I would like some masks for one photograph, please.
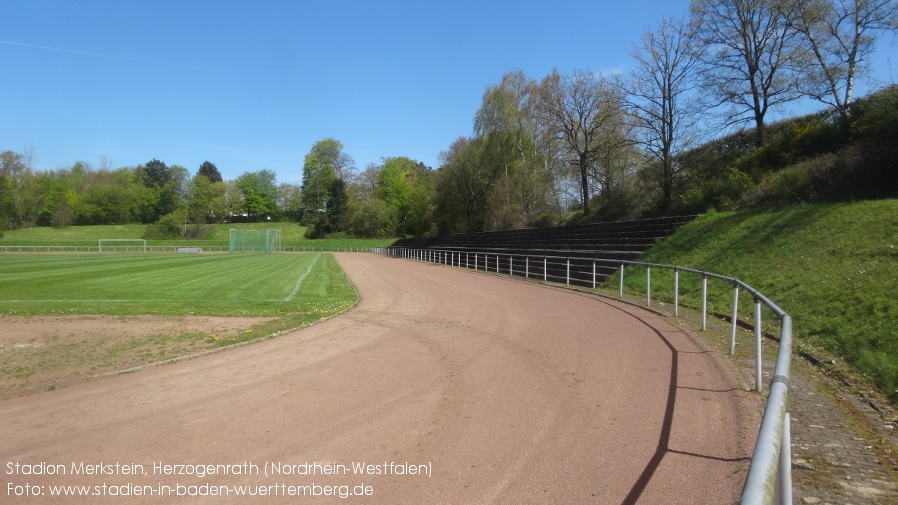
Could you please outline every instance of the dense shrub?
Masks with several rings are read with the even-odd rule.
[[[838,117],[829,110],[768,125],[768,143],[760,149],[751,144],[751,132],[738,132],[702,145],[680,156],[677,161],[683,167],[678,195],[670,209],[670,214],[687,214],[702,213],[709,209],[728,210],[756,207],[779,207],[800,203],[849,201],[898,197],[898,86],[893,86],[854,102],[851,127],[847,132],[841,130]]]
[[[201,223],[191,223],[188,217],[188,209],[185,207],[181,207],[164,216],[155,224],[148,225],[142,238],[149,240],[169,240],[173,239],[196,240],[205,240],[211,231],[209,227]]]
[[[351,219],[349,226],[349,232],[355,236],[365,238],[387,238],[392,236],[396,226],[396,220],[395,211],[384,201],[378,198],[372,198],[360,206]]]

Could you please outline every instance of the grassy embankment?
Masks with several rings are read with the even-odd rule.
[[[795,348],[846,362],[854,372],[874,382],[894,402],[898,402],[898,237],[898,199],[847,204],[803,205],[776,211],[747,211],[706,215],[688,225],[649,252],[643,261],[688,267],[738,278],[762,292],[793,317]],[[731,286],[711,282],[709,286],[711,309],[723,314],[730,313]],[[701,286],[697,276],[681,276],[681,301],[694,307],[700,306]],[[669,272],[652,273],[652,298],[672,298],[673,275]],[[635,292],[645,292],[644,269],[625,275],[627,287]],[[744,294],[740,299],[739,313],[748,321],[751,317],[753,300]],[[765,320],[778,330],[778,321],[766,310]]]

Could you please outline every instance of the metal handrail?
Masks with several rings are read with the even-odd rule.
[[[723,281],[733,286],[732,323],[730,353],[734,353],[740,288],[754,297],[755,389],[761,391],[761,346],[762,336],[761,305],[765,306],[780,319],[779,347],[765,409],[740,502],[744,505],[775,504],[792,505],[790,405],[789,385],[792,339],[792,319],[788,314],[762,293],[741,280],[718,274],[684,267],[635,261],[598,258],[505,253],[492,251],[476,251],[456,249],[416,249],[388,247],[371,249],[376,253],[397,257],[462,267],[461,255],[466,254],[465,266],[471,267],[470,255],[474,255],[473,266],[477,269],[480,255],[484,255],[484,269],[490,269],[489,258],[496,257],[495,272],[499,271],[500,257],[508,257],[508,275],[514,276],[514,258],[523,259],[526,266],[523,277],[530,279],[529,267],[531,258],[543,259],[543,282],[547,282],[548,259],[566,262],[566,286],[571,284],[570,269],[571,261],[592,261],[592,288],[596,289],[596,265],[611,264],[620,272],[620,297],[623,298],[624,266],[641,266],[647,268],[646,301],[651,306],[651,268],[674,270],[674,315],[679,313],[679,276],[681,272],[700,276],[702,280],[702,314],[701,329],[706,330],[708,279]]]

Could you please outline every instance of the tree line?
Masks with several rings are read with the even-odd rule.
[[[881,166],[889,165],[892,154],[879,150],[871,163],[868,146],[855,148],[853,159],[829,157],[828,166],[811,165],[774,178],[770,175],[790,164],[832,153],[885,124],[890,125],[894,87],[864,108],[855,98],[855,83],[868,72],[867,60],[884,34],[898,30],[898,6],[894,0],[692,0],[687,15],[661,19],[633,45],[634,70],[626,75],[606,75],[581,69],[532,79],[519,71],[506,73],[498,84],[486,88],[473,120],[473,134],[451,141],[435,169],[407,157],[390,157],[359,170],[338,139],[328,138],[316,142],[304,158],[302,184],[279,184],[273,171],[259,170],[225,182],[213,163],[205,162],[192,177],[188,169],[154,159],[139,167],[95,169],[80,161],[69,169],[35,173],[31,153],[0,153],[0,215],[6,228],[82,224],[153,223],[152,234],[201,235],[204,224],[228,220],[289,219],[309,225],[309,236],[348,234],[360,236],[420,235],[554,225],[558,223],[700,212],[706,209],[824,195],[842,180],[832,168],[873,164],[866,186],[876,186]],[[782,124],[768,125],[769,110],[808,97],[827,105],[826,111]],[[863,186],[850,197],[864,196]]]
[[[760,204],[779,205],[811,200],[895,196],[893,142],[878,142],[898,130],[894,120],[895,86],[859,105],[854,97],[857,80],[869,71],[868,60],[881,36],[898,30],[898,3],[885,0],[692,0],[687,15],[661,19],[633,45],[634,70],[629,75],[605,75],[580,69],[564,75],[556,70],[539,80],[518,71],[505,74],[499,84],[487,87],[475,116],[473,136],[455,139],[440,156],[440,165],[435,171],[407,159],[388,159],[381,165],[367,167],[360,177],[364,183],[352,180],[348,211],[358,221],[341,224],[333,220],[321,230],[394,229],[397,234],[420,235],[554,225],[558,223],[692,213]],[[821,113],[770,125],[767,119],[771,110],[803,98],[815,99],[828,107]]]

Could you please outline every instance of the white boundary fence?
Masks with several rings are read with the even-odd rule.
[[[623,299],[625,266],[641,266],[646,268],[646,304],[651,307],[651,269],[672,270],[674,275],[674,315],[679,313],[679,279],[681,274],[700,276],[702,282],[701,329],[706,330],[708,303],[708,280],[723,282],[732,286],[732,308],[730,353],[734,353],[738,313],[738,304],[740,289],[754,297],[754,312],[755,390],[761,391],[762,306],[767,307],[780,321],[779,347],[766,405],[741,499],[743,505],[769,504],[770,503],[792,505],[791,449],[789,380],[791,362],[792,318],[764,295],[741,280],[713,273],[682,267],[631,261],[595,258],[514,254],[478,251],[390,248],[379,248],[372,251],[386,255],[464,268],[488,271],[549,283],[586,286],[596,290],[600,271],[602,279],[610,273],[620,273],[619,296]]]

